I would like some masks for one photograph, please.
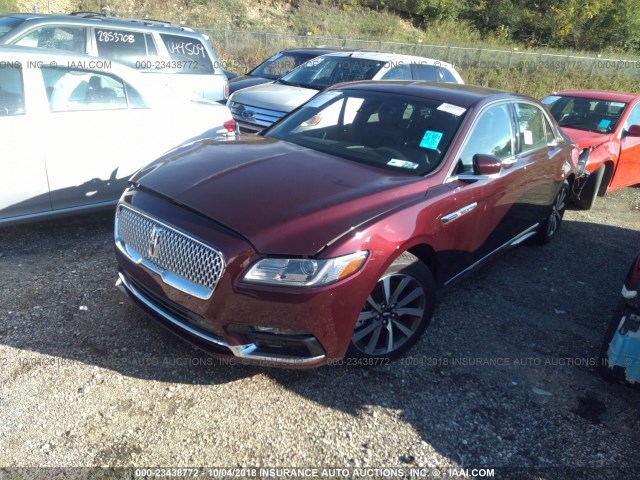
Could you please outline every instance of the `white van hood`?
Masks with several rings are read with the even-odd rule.
[[[230,100],[237,103],[272,110],[283,112],[290,112],[307,101],[316,94],[318,90],[285,85],[273,83],[268,83],[247,88],[236,91]]]

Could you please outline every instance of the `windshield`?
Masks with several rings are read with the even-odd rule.
[[[271,80],[275,80],[287,73],[306,61],[316,57],[318,53],[293,53],[281,52],[272,56],[249,73],[249,75],[266,78]]]
[[[542,103],[546,105],[552,115],[561,127],[565,127],[601,133],[609,133],[613,131],[618,123],[623,112],[627,104],[623,102],[617,102],[598,99],[579,97],[552,95],[542,100]]]
[[[0,38],[2,36],[16,27],[21,24],[24,20],[13,17],[0,17]]]
[[[344,82],[372,79],[377,72],[382,68],[385,62],[342,56],[322,56],[310,60],[301,65],[297,68],[279,79],[281,83],[319,90],[322,90],[332,85]]]
[[[430,99],[379,92],[365,92],[349,89],[344,91],[334,90],[321,93],[266,132],[265,136],[284,140],[350,160],[388,170],[421,176],[433,171],[444,160],[444,156],[465,115],[465,109]]]

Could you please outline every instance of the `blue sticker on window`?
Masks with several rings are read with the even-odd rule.
[[[604,129],[608,128],[612,121],[604,119],[600,121],[598,125],[599,128]]]
[[[419,145],[420,147],[429,149],[433,150],[437,150],[439,144],[443,136],[444,133],[427,130],[424,135]]]

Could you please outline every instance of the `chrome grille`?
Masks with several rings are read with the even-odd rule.
[[[167,225],[128,207],[121,205],[118,209],[116,220],[116,244],[120,250],[135,262],[146,266],[160,275],[165,283],[185,292],[200,298],[209,298],[212,293],[224,270],[224,261],[220,252],[186,235]]]
[[[267,127],[278,121],[288,113],[286,112],[261,108],[236,102],[231,102],[229,107],[235,120],[246,124],[257,125],[261,127]],[[247,118],[243,116],[243,112],[251,112],[255,115]]]

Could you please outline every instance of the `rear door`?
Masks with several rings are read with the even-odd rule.
[[[0,219],[30,214],[46,212],[51,210],[51,205],[43,153],[45,148],[44,132],[46,127],[43,123],[42,109],[46,100],[42,84],[37,77],[37,70],[25,68],[19,63],[5,62],[0,61],[0,130],[2,134],[0,145]]]
[[[48,113],[46,133],[46,161],[52,206],[56,209],[79,207],[116,200],[126,186],[128,177],[145,163],[153,159],[154,152],[149,151],[150,144],[147,132],[152,132],[150,112],[140,100],[136,100],[120,77],[104,71],[74,68],[44,66],[41,71],[48,96]]]
[[[508,194],[502,199],[503,209],[508,205],[509,235],[515,236],[534,225],[542,222],[546,217],[558,191],[561,167],[566,154],[562,143],[558,142],[547,118],[542,109],[536,104],[523,101],[512,104],[515,117],[517,155],[511,160],[504,162],[502,176],[508,179]]]

